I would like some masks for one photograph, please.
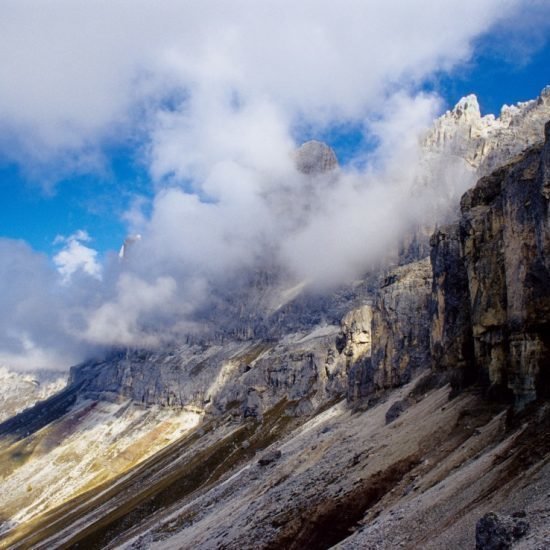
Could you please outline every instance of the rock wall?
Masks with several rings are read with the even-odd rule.
[[[431,259],[433,274],[432,291],[430,307],[430,348],[432,368],[437,371],[448,371],[453,384],[460,388],[464,385],[473,382],[475,378],[473,342],[468,287],[468,278],[461,251],[460,229],[458,223],[438,229],[431,238]]]
[[[249,342],[227,342],[222,345],[187,345],[158,352],[143,350],[129,350],[117,352],[101,361],[91,361],[72,368],[69,383],[82,388],[81,393],[92,399],[114,400],[129,399],[142,404],[195,408],[214,414],[222,414],[231,410],[235,415],[261,417],[263,412],[284,399],[291,403],[296,414],[307,414],[325,402],[346,392],[348,361],[336,351],[338,326],[315,327],[308,333],[299,333],[276,342],[258,340]]]
[[[476,186],[464,195],[461,202],[461,218],[458,225],[437,232],[432,239],[432,261],[434,266],[431,351],[435,368],[476,369],[479,378],[488,384],[490,395],[497,397],[513,397],[519,407],[535,399],[550,396],[550,233],[548,213],[550,194],[550,122],[546,127],[546,144],[531,147],[508,164],[480,179]],[[470,358],[471,338],[473,342],[473,359]]]
[[[384,389],[398,386],[408,382],[416,370],[428,367],[430,363],[429,348],[429,300],[431,288],[432,272],[429,257],[425,259],[394,269],[385,277],[376,297],[373,309],[372,334],[372,365],[374,389]]]
[[[430,322],[429,308],[432,277],[432,271],[429,257],[391,270],[383,277],[372,307],[372,317],[370,341],[371,353],[357,359],[349,369],[348,401],[353,401],[365,398],[379,391],[399,386],[409,381],[414,372],[430,366]],[[348,335],[344,349],[353,355],[353,335]]]

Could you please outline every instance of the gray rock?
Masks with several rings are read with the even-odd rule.
[[[403,400],[399,400],[393,403],[386,413],[385,418],[387,424],[389,424],[396,420],[404,411],[408,409],[411,403],[409,400],[405,399]]]
[[[507,550],[512,548],[514,542],[526,535],[529,529],[529,523],[523,518],[505,516],[493,512],[489,512],[478,521],[476,525],[476,550]]]
[[[550,312],[550,244],[548,214],[550,198],[545,193],[545,183],[550,176],[550,162],[545,161],[550,155],[550,139],[546,144],[532,147],[508,164],[480,180],[474,188],[465,194],[461,202],[462,216],[460,221],[461,243],[467,275],[475,360],[490,385],[493,395],[505,397],[510,392],[520,407],[537,398],[550,395],[550,343],[548,339]]]
[[[461,251],[460,230],[459,223],[437,229],[431,239],[431,260],[433,272],[433,279],[430,306],[431,323],[430,332],[430,350],[433,371],[450,371],[453,384],[458,388],[473,382],[475,378],[473,341],[467,271]]]
[[[261,466],[266,466],[275,462],[281,458],[282,454],[280,450],[273,450],[268,452],[258,460],[258,464]]]
[[[384,389],[399,386],[409,381],[414,372],[430,366],[430,331],[429,303],[432,281],[432,271],[429,257],[420,261],[394,269],[385,276],[377,294],[373,309],[372,336],[372,371],[374,378],[373,382],[376,389]]]

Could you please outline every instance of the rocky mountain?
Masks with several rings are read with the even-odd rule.
[[[550,86],[546,86],[537,99],[519,103],[512,106],[504,105],[498,118],[491,114],[482,116],[476,96],[472,94],[462,98],[452,110],[448,111],[436,121],[432,130],[424,137],[423,146],[427,153],[434,154],[443,153],[448,156],[454,156],[474,169],[478,177],[486,175],[529,146],[544,139],[542,122],[550,119]]]
[[[207,320],[223,319],[223,326],[162,350],[123,349],[72,368],[66,389],[0,424],[0,548],[415,548],[544,548],[550,546],[550,329],[550,134],[549,89],[538,100],[503,109],[500,118],[482,117],[472,95],[438,120],[425,140],[423,162],[430,164],[417,185],[433,185],[447,158],[454,177],[483,177],[460,198],[460,209],[445,227],[427,227],[409,238],[396,262],[328,293],[317,293],[303,284],[286,288],[284,278],[271,268],[244,278],[229,304],[220,297],[216,309],[204,313]],[[308,142],[296,155],[304,177],[338,177],[334,152],[319,142]]]

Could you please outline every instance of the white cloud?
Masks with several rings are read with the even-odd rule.
[[[229,102],[274,105],[289,117],[303,116],[321,123],[340,118],[356,118],[384,100],[388,88],[407,80],[414,81],[468,56],[473,38],[523,3],[518,0],[418,0],[407,2],[395,0],[345,0],[337,3],[327,0],[269,0],[258,2],[247,0],[205,0],[201,2],[134,0],[113,0],[109,2],[8,0],[0,8],[0,114],[4,153],[40,162],[70,151],[74,154],[63,159],[74,163],[79,154],[89,163],[100,140],[141,125],[144,107],[156,118],[155,99],[176,95],[189,98],[182,106],[191,127],[200,123],[207,107],[219,112]],[[197,160],[197,152],[189,151],[192,158]]]
[[[64,247],[54,257],[57,273],[42,258],[20,243],[0,241],[0,266],[14,266],[15,271],[0,268],[3,313],[0,322],[0,357],[75,357],[97,345],[153,345],[193,326],[193,312],[222,292],[244,270],[276,265],[295,278],[331,283],[353,277],[386,254],[406,230],[428,216],[435,217],[462,188],[465,174],[443,173],[444,185],[423,191],[413,187],[424,168],[418,164],[418,136],[441,107],[439,98],[417,92],[417,85],[436,71],[444,71],[469,58],[476,38],[497,23],[530,16],[522,0],[344,0],[186,1],[113,0],[109,2],[6,0],[0,7],[0,156],[14,159],[38,175],[101,166],[101,149],[130,135],[140,137],[156,194],[150,205],[138,198],[126,217],[131,232],[143,235],[122,263],[116,258],[102,266],[86,232],[78,232],[57,242]],[[379,144],[351,168],[329,177],[306,178],[295,170],[291,159],[297,127],[320,129],[348,123],[360,126]]]
[[[87,232],[79,230],[68,237],[57,236],[55,240],[55,244],[64,244],[63,249],[58,252],[53,258],[54,263],[58,271],[62,276],[64,282],[67,284],[75,273],[81,272],[97,279],[101,279],[102,268],[97,258],[98,254],[96,250],[85,245],[83,243],[91,240]]]
[[[176,284],[171,277],[162,277],[150,284],[130,274],[123,273],[117,281],[117,296],[114,301],[105,303],[92,312],[87,320],[87,326],[83,334],[76,335],[90,342],[105,345],[148,346],[155,345],[160,341],[158,327],[149,325],[144,320],[144,316],[151,312],[156,313],[160,310],[169,308],[175,292]]]

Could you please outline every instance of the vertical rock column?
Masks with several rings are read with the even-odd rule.
[[[433,371],[448,371],[453,385],[459,388],[475,381],[474,356],[468,285],[468,278],[461,251],[460,229],[457,223],[437,230],[431,238],[431,258],[433,273],[432,291],[430,309],[431,322],[430,339],[430,349]]]
[[[509,354],[507,316],[507,303],[505,258],[503,243],[504,219],[501,186],[507,170],[503,167],[490,175],[480,179],[476,186],[465,194],[461,201],[462,216],[460,226],[465,268],[467,272],[471,313],[471,319],[476,361],[480,368],[481,376],[491,388],[491,393],[495,396],[505,397],[508,390],[507,362]]]

